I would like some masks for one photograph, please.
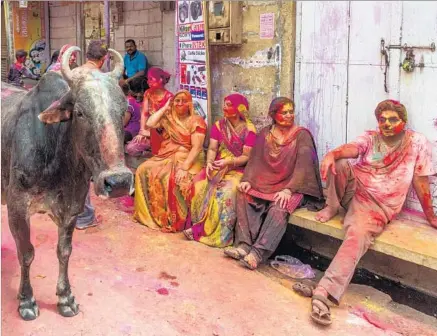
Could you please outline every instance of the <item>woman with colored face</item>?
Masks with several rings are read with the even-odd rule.
[[[151,149],[152,155],[157,155],[164,139],[163,134],[164,131],[161,127],[156,129],[147,127],[147,122],[148,118],[164,106],[173,96],[171,92],[165,89],[165,86],[168,82],[170,78],[170,74],[157,67],[153,67],[148,70],[147,81],[149,88],[145,91],[143,101],[139,134],[135,137],[131,143],[126,146],[126,149],[129,154],[133,156],[139,156],[145,151]]]
[[[59,55],[55,63],[51,64],[48,68],[47,71],[61,71],[61,66],[62,58],[67,49],[68,49],[73,46],[70,44],[65,44],[60,50]],[[74,69],[74,68],[78,67],[77,63],[77,52],[73,52],[71,56],[69,61],[70,69]]]
[[[167,100],[166,104],[147,119],[147,127],[155,129],[163,128],[163,141],[157,154],[140,165],[136,171],[135,182],[135,208],[134,219],[151,228],[160,229],[164,232],[176,232],[184,230],[192,196],[192,186],[193,178],[202,168],[204,163],[203,144],[207,130],[207,126],[204,120],[194,112],[192,97],[188,91],[181,90],[171,99]]]
[[[256,139],[256,129],[247,116],[249,108],[248,101],[243,95],[236,93],[225,97],[223,107],[224,118],[216,122],[211,129],[210,139],[207,157],[207,166],[196,176],[194,187],[195,191],[191,206],[191,213],[189,226],[194,225],[189,229],[185,230],[184,233],[188,239],[197,241],[213,247],[225,247],[231,245],[234,239],[234,229],[236,221],[236,200],[237,188],[243,175],[244,167],[248,160]]]
[[[224,254],[239,261],[249,269],[256,269],[261,262],[265,262],[277,248],[287,226],[289,214],[299,207],[321,208],[323,203],[322,188],[318,168],[317,151],[311,134],[307,129],[294,125],[294,104],[289,98],[280,97],[273,100],[269,108],[269,115],[273,120],[273,124],[263,129],[258,136],[240,184],[236,204],[238,210],[234,246],[225,249]]]

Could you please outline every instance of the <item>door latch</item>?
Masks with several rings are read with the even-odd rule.
[[[389,53],[390,49],[400,49],[405,51],[406,53],[405,59],[403,61],[399,66],[406,72],[413,72],[416,67],[421,68],[425,67],[423,54],[419,63],[416,63],[415,60],[414,49],[425,50],[429,50],[434,53],[436,49],[436,45],[433,41],[429,46],[410,46],[406,43],[403,45],[385,45],[385,40],[381,37],[380,46],[380,51],[385,60],[384,83],[384,88],[386,93],[388,93],[387,80],[387,76],[388,68],[390,64],[390,58]]]

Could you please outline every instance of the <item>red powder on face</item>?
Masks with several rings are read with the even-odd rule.
[[[393,128],[393,130],[394,134],[398,134],[402,132],[403,131],[405,127],[405,123],[403,122],[400,123]]]
[[[163,295],[169,295],[169,291],[165,288],[159,288],[157,291],[158,294]]]

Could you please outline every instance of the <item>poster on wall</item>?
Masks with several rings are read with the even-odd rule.
[[[196,113],[204,118],[208,124],[209,108],[208,94],[209,88],[207,32],[204,16],[204,3],[199,0],[187,1],[189,0],[176,1],[176,39],[177,43],[176,64],[178,85],[178,89],[183,89],[189,91],[193,98],[194,106]]]
[[[44,2],[30,1],[27,4],[27,8],[20,8],[19,2],[10,2],[10,10],[12,11],[14,52],[19,49],[23,49],[28,53],[28,57],[26,61],[25,65],[34,75],[38,75],[44,72],[47,66],[47,62],[50,58],[48,48],[46,41],[45,21],[44,12]]]

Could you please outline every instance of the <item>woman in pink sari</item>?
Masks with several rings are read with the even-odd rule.
[[[246,116],[249,106],[247,99],[243,95],[235,93],[224,98],[224,118],[216,122],[212,128],[210,138],[210,142],[207,157],[207,166],[195,177],[195,191],[191,206],[191,218],[188,218],[188,226],[194,225],[183,232],[189,240],[195,240],[213,247],[224,247],[232,244],[234,236],[234,230],[236,219],[236,211],[235,207],[237,188],[243,175],[243,170],[249,158],[250,153],[256,139],[256,130],[253,124]]]

